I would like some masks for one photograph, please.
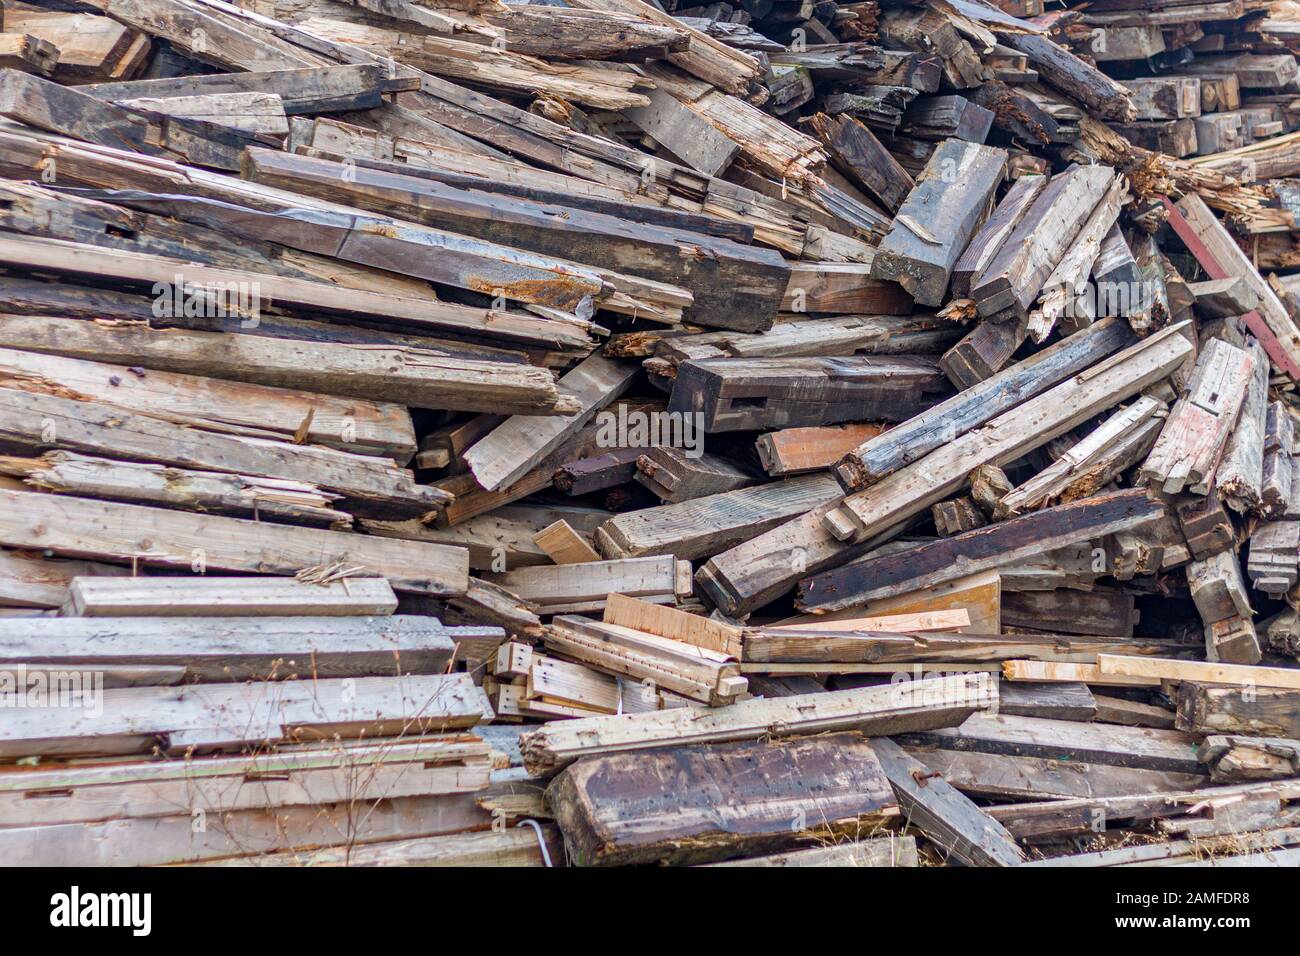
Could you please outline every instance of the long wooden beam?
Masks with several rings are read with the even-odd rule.
[[[291,575],[303,570],[338,563],[388,578],[396,589],[434,595],[462,595],[468,588],[468,551],[451,546],[284,525],[269,525],[254,521],[0,488],[0,544],[16,548],[51,551],[60,555],[188,569]]]

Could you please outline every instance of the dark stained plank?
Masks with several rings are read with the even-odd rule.
[[[548,788],[546,796],[574,863],[583,867],[657,862],[690,864],[812,845],[819,839],[856,836],[885,821],[897,808],[897,800],[867,739],[856,734],[839,734],[771,742],[760,741],[687,747],[586,758],[565,770]]]
[[[932,359],[904,356],[855,356],[765,359],[729,358],[686,362],[679,365],[669,405],[669,413],[700,414],[707,433],[833,424],[846,421],[905,421],[929,405],[928,396],[944,387],[943,379]]]
[[[951,537],[853,563],[800,581],[799,607],[804,610],[832,611],[929,586],[1065,546],[1096,539],[1158,520],[1165,512],[1164,504],[1149,497],[1143,489],[1130,489],[1071,502]]]

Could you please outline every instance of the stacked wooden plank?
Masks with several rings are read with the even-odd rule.
[[[1295,3],[1093,0],[1045,13],[1038,2],[570,0],[566,5],[440,0],[6,0],[0,39],[0,697],[25,704],[0,726],[0,844],[20,863],[397,865],[723,863],[765,866],[1182,862],[1233,835],[1249,863],[1260,846],[1300,846],[1300,495],[1294,420],[1300,376],[1300,78]],[[1136,833],[1164,849],[1130,852]]]

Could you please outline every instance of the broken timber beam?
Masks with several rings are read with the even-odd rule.
[[[904,550],[864,559],[801,581],[798,608],[807,611],[836,611],[930,586],[1067,545],[1100,539],[1107,535],[1155,521],[1165,512],[1165,506],[1142,490],[1132,489],[1080,500]]]

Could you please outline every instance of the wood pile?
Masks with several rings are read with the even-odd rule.
[[[1089,0],[1046,12],[1039,0],[566,0],[2,0],[0,32],[0,856],[28,865],[523,865],[972,866],[1281,865],[1300,856],[1300,229],[1300,1]]]

